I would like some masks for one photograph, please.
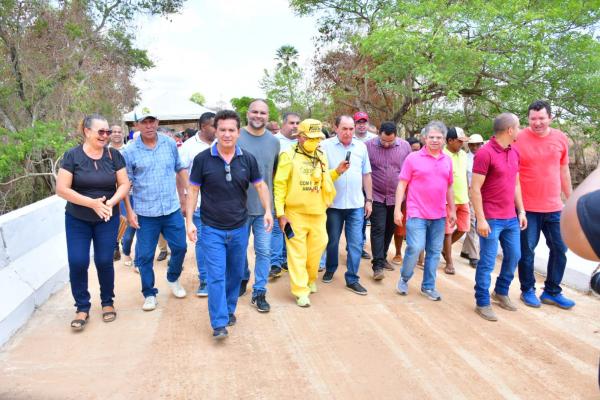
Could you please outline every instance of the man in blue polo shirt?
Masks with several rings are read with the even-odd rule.
[[[359,140],[354,137],[354,122],[352,117],[343,115],[337,118],[335,122],[336,136],[321,143],[321,148],[327,157],[329,165],[337,165],[345,159],[350,152],[350,167],[344,175],[335,181],[336,196],[333,203],[327,211],[327,233],[329,238],[326,253],[326,271],[322,279],[325,284],[331,282],[338,265],[339,241],[342,230],[345,224],[345,233],[348,253],[347,260],[347,270],[345,277],[347,289],[359,295],[366,295],[367,291],[359,282],[358,270],[361,258],[362,246],[362,227],[364,219],[370,216],[372,209],[372,194],[371,167],[366,146]],[[363,194],[363,188],[367,198]]]
[[[126,163],[127,172],[133,188],[132,196],[134,208],[126,197],[127,216],[129,225],[137,230],[136,257],[142,284],[142,292],[145,298],[143,311],[155,310],[157,303],[156,297],[158,290],[154,287],[155,281],[153,266],[153,259],[159,236],[162,232],[171,250],[171,257],[168,263],[167,278],[168,284],[175,297],[182,298],[186,296],[186,292],[179,282],[179,278],[187,248],[184,219],[181,212],[185,210],[185,189],[188,179],[188,173],[181,161],[175,141],[168,137],[157,133],[159,122],[156,115],[146,110],[137,119],[140,134],[139,138],[126,147],[123,153]]]
[[[194,158],[188,191],[186,223],[188,236],[193,242],[197,241],[197,230],[193,220],[193,212],[196,206],[199,191],[202,197],[201,208],[202,231],[200,239],[207,273],[208,301],[209,313],[214,339],[222,339],[228,336],[226,326],[233,326],[236,322],[235,312],[245,263],[249,232],[247,228],[248,212],[246,205],[248,188],[251,182],[256,189],[263,208],[267,210],[271,209],[270,193],[260,174],[257,161],[251,154],[242,150],[237,144],[240,133],[240,118],[233,110],[222,110],[215,115],[215,123],[217,143],[212,145],[209,151],[202,152]],[[264,230],[270,232],[273,225],[273,216],[268,212],[264,214]]]

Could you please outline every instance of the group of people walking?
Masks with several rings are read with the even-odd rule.
[[[215,339],[228,337],[227,328],[235,324],[238,297],[246,292],[251,273],[246,254],[251,232],[255,257],[251,303],[260,312],[270,312],[266,284],[288,270],[291,293],[299,307],[310,307],[321,266],[324,270],[321,282],[330,283],[338,270],[340,236],[345,232],[347,257],[344,278],[347,290],[362,296],[368,293],[359,278],[359,263],[365,256],[366,226],[370,223],[372,279],[379,282],[402,264],[396,289],[400,295],[409,295],[409,283],[420,260],[424,256],[421,294],[434,301],[442,300],[436,286],[436,273],[443,255],[446,274],[455,274],[451,246],[467,232],[462,254],[475,269],[475,311],[486,320],[498,320],[490,301],[507,310],[517,310],[509,296],[509,288],[518,265],[522,303],[535,308],[546,302],[568,310],[576,304],[561,294],[561,282],[566,263],[566,248],[560,236],[561,192],[566,199],[571,192],[566,135],[551,127],[551,106],[543,101],[532,102],[527,114],[529,126],[521,130],[518,116],[503,112],[493,122],[494,136],[484,145],[481,135],[466,136],[461,128],[447,128],[441,121],[432,121],[421,131],[421,142],[401,139],[394,122],[382,122],[377,135],[368,131],[369,116],[364,112],[336,117],[333,137],[325,139],[322,122],[286,112],[279,132],[273,135],[266,127],[269,120],[268,104],[259,98],[250,104],[244,128],[237,113],[227,110],[201,115],[197,134],[178,147],[173,139],[157,133],[159,122],[156,114],[147,111],[137,116],[138,138],[120,149],[108,145],[112,129],[100,115],[85,117],[81,130],[85,142],[65,153],[57,181],[57,194],[67,200],[65,219],[71,286],[77,313],[70,326],[79,331],[86,326],[91,305],[87,281],[90,242],[94,244],[94,259],[98,273],[104,322],[115,320],[113,251],[119,225],[119,204],[122,200],[129,228],[137,234],[134,265],[139,269],[145,311],[158,307],[153,264],[159,236],[163,235],[171,252],[166,277],[171,293],[179,299],[187,295],[179,280],[187,248],[186,235],[194,243],[199,281],[196,295],[207,298],[210,321]],[[547,278],[540,298],[536,295],[533,262],[541,231],[550,249]],[[492,295],[489,291],[499,243],[504,256]],[[396,256],[388,262],[388,250],[395,236]],[[407,239],[403,258],[401,251],[402,237]],[[463,149],[468,142],[469,154]]]

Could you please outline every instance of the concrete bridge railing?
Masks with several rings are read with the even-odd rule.
[[[65,233],[64,232],[64,211],[65,201],[55,195],[4,215],[0,216],[0,346],[6,342],[18,329],[26,323],[36,308],[42,305],[50,295],[63,288],[69,280]]]

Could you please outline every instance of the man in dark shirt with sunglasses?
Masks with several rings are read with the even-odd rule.
[[[270,195],[268,188],[260,174],[256,159],[249,153],[244,151],[236,144],[240,134],[240,118],[234,111],[226,110],[217,113],[214,120],[217,142],[194,158],[188,193],[186,221],[188,237],[194,242],[200,239],[207,273],[208,301],[209,313],[214,339],[225,339],[228,335],[226,327],[236,324],[235,312],[245,263],[249,232],[247,228],[248,212],[246,207],[248,186],[252,183],[256,189],[263,208],[269,210],[271,206]],[[197,238],[197,231],[193,221],[193,213],[196,206],[199,190],[202,196],[201,209],[201,218],[203,226],[200,238]],[[272,213],[264,213],[264,231],[270,232],[273,225]]]

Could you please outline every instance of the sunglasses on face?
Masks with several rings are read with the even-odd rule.
[[[225,167],[226,176],[225,177],[227,182],[231,182],[232,178],[231,172],[231,168],[229,164],[226,164]]]
[[[98,135],[103,136],[110,136],[113,132],[113,131],[109,129],[110,130],[99,129],[101,130],[97,130]]]

